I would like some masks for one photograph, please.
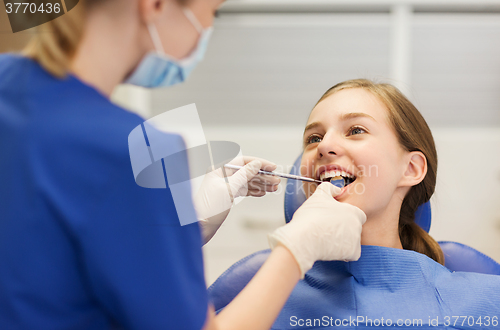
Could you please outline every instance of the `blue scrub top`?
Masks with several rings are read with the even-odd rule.
[[[135,183],[128,150],[128,135],[143,119],[115,105],[93,88],[70,76],[64,79],[54,78],[33,61],[16,55],[0,55],[0,329],[108,329],[113,326],[134,329],[201,329],[205,321],[208,303],[203,268],[200,231],[197,223],[181,227],[169,189],[144,189]],[[178,135],[164,135],[176,148],[184,143]]]

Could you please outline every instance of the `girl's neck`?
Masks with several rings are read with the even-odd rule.
[[[384,224],[377,223],[377,221],[369,219],[363,227],[363,230],[361,236],[361,245],[368,245],[381,246],[401,249],[403,248],[399,236],[398,228],[396,225],[394,228],[388,227]]]
[[[361,237],[361,245],[367,245],[381,246],[402,249],[403,249],[399,235],[399,215],[402,201],[395,196],[383,211],[377,214],[368,215],[366,223],[363,226]]]

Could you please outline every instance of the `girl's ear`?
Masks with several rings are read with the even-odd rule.
[[[427,162],[426,158],[422,152],[418,151],[413,151],[408,154],[408,160],[407,164],[406,169],[400,181],[399,186],[404,186],[409,187],[414,186],[420,183],[424,179],[427,172]]]

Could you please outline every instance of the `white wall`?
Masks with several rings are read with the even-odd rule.
[[[438,240],[450,240],[467,244],[485,253],[500,262],[500,128],[433,128],[439,158],[437,186],[435,195],[431,199],[433,218],[430,234]]]

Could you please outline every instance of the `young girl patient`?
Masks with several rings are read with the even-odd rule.
[[[437,156],[432,134],[421,114],[399,90],[389,84],[376,84],[367,80],[352,80],[335,85],[324,94],[311,112],[304,131],[303,142],[304,146],[300,171],[302,175],[323,181],[341,175],[347,184],[335,198],[339,203],[348,203],[359,208],[366,214],[367,220],[362,229],[361,240],[361,258],[356,261],[318,261],[298,284],[274,324],[272,329],[314,329],[340,326],[344,328],[369,327],[377,328],[383,326],[424,329],[431,328],[477,329],[482,328],[500,329],[500,276],[461,272],[451,272],[443,266],[444,258],[438,243],[414,222],[415,211],[432,197],[436,185]],[[235,295],[240,289],[228,288],[223,281],[216,281],[209,291],[214,301],[233,289]],[[314,183],[303,183],[306,197],[312,196],[318,185]],[[267,254],[261,252],[244,262],[260,259]],[[219,310],[225,306],[215,304]],[[234,267],[242,267],[239,261]]]
[[[321,181],[340,173],[350,182],[336,198],[340,202],[348,203],[358,207],[366,213],[367,221],[363,227],[361,244],[412,250],[422,253],[442,264],[444,260],[439,244],[414,222],[414,214],[418,207],[429,200],[435,189],[437,165],[437,156],[432,134],[424,119],[415,107],[393,86],[386,84],[375,84],[365,80],[354,80],[341,83],[329,89],[320,99],[310,114],[303,136],[303,144],[304,148],[301,165],[301,174]],[[304,188],[307,198],[315,191],[317,184],[305,183]]]

